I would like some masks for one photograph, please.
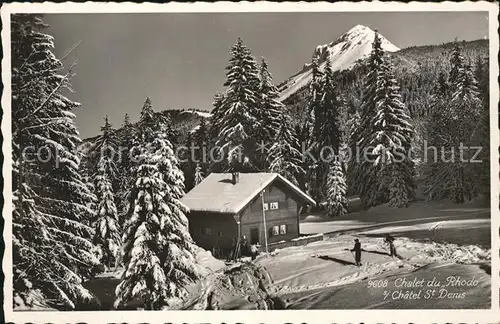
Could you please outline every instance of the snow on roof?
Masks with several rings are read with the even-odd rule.
[[[288,180],[276,173],[240,173],[238,183],[232,184],[232,173],[212,173],[184,196],[181,201],[192,211],[237,214],[246,206],[264,189],[275,180],[280,181],[292,190],[301,198],[308,203],[315,205],[315,201]]]

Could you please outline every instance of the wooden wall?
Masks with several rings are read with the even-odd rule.
[[[193,239],[197,245],[207,250],[212,251],[213,247],[218,245],[223,248],[227,249],[231,249],[233,245],[233,239],[237,239],[237,223],[232,215],[224,214],[210,213],[192,212],[189,216],[189,230]],[[209,228],[210,234],[205,233]]]
[[[267,232],[268,236],[268,244],[277,242],[290,240],[299,236],[299,232],[297,210],[297,204],[290,196],[286,189],[278,183],[270,185],[265,191],[264,196],[264,203],[267,203],[269,207],[265,212]],[[262,212],[262,202],[259,194],[244,211],[241,216],[241,234],[246,236],[247,240],[251,243],[251,230],[255,228],[259,230],[259,241],[260,245],[264,246],[265,242],[263,217]],[[273,226],[279,226],[286,225],[286,234],[272,235]],[[274,202],[278,202],[278,209],[272,211],[269,204]]]

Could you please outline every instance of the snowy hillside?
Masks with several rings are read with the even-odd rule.
[[[213,115],[208,111],[203,111],[195,109],[190,109],[188,110],[182,111],[183,114],[192,114],[197,115],[204,118],[209,118]]]
[[[325,68],[326,60],[330,60],[333,70],[335,71],[348,69],[353,66],[355,62],[368,56],[371,51],[373,42],[375,35],[375,31],[363,25],[357,25],[331,43],[317,46],[314,52],[319,58],[321,68]],[[284,100],[298,90],[306,85],[311,79],[311,72],[310,63],[305,63],[303,69],[287,80],[280,86],[281,95],[279,99]],[[383,49],[389,52],[395,52],[400,49],[394,45],[381,35],[380,35]]]

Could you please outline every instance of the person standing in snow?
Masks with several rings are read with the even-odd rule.
[[[256,244],[252,244],[250,247],[250,255],[253,261],[254,260],[255,260],[259,253],[259,247],[258,243]]]
[[[354,240],[355,242],[354,248],[349,251],[353,252],[353,251],[355,252],[355,256],[356,266],[361,266],[361,245],[359,239],[355,238],[357,239]]]
[[[396,250],[394,245],[394,241],[395,239],[390,234],[386,234],[386,236],[384,240],[384,242],[389,244],[390,252],[390,256],[392,257],[397,256]]]
[[[241,256],[249,256],[249,244],[247,239],[245,235],[243,235],[241,239]]]

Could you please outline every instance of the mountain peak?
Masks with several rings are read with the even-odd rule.
[[[345,33],[347,34],[360,33],[367,32],[373,32],[373,30],[368,27],[364,25],[358,24],[350,29],[350,30]]]
[[[370,54],[376,31],[366,26],[358,24],[339,37],[334,41],[330,43],[317,46],[314,51],[314,55],[319,58],[320,67],[325,67],[327,59],[331,62],[332,68],[335,71],[350,69],[358,60],[366,58]],[[281,100],[285,99],[307,84],[312,79],[310,63],[306,63],[300,71],[284,82],[280,88],[281,92]],[[381,41],[381,45],[384,50],[388,52],[394,52],[400,49],[387,40],[383,35],[379,34]]]

